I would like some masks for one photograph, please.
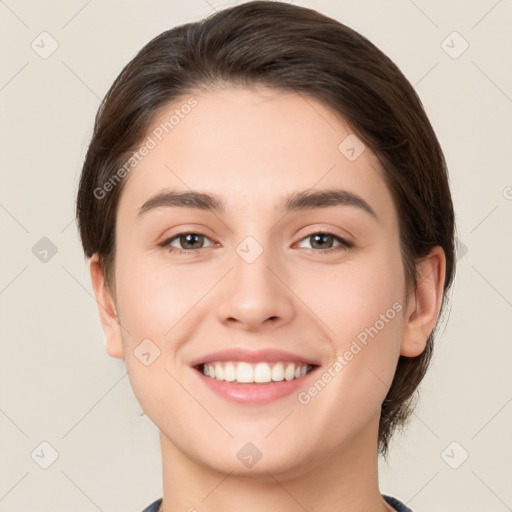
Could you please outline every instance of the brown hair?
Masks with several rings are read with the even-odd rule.
[[[436,136],[414,89],[394,63],[363,36],[337,21],[310,9],[275,1],[252,1],[220,11],[201,21],[178,26],[155,37],[123,69],[107,93],[96,116],[93,135],[85,159],[77,197],[77,220],[86,257],[99,253],[108,286],[113,286],[116,211],[125,178],[107,191],[103,184],[110,183],[147,134],[151,122],[171,101],[197,90],[219,85],[263,86],[308,95],[318,100],[343,117],[357,135],[378,157],[398,213],[402,258],[409,291],[417,286],[416,264],[435,246],[441,246],[446,255],[446,273],[442,309],[455,271],[454,236],[454,215],[445,160]],[[396,427],[403,427],[413,411],[412,398],[430,363],[437,322],[423,353],[415,358],[400,356],[393,381],[381,409],[379,429],[379,450],[386,458],[390,439]]]

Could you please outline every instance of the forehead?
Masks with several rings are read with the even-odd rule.
[[[121,198],[119,209],[127,210],[133,216],[149,197],[166,188],[170,189],[207,191],[225,198],[226,210],[272,207],[283,197],[298,190],[313,189],[342,188],[361,196],[384,216],[389,208],[393,209],[392,199],[382,178],[382,171],[376,157],[352,132],[349,126],[343,119],[314,98],[300,94],[263,88],[253,89],[231,87],[223,89],[218,88],[185,96],[170,104],[155,117],[142,143],[152,147],[129,174]]]

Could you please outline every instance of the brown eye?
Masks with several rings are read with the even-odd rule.
[[[309,235],[301,240],[301,242],[305,241],[309,241],[311,247],[309,248],[316,250],[316,252],[324,252],[332,250],[336,250],[339,248],[343,249],[347,249],[353,247],[353,244],[342,238],[332,233],[324,232],[317,232]],[[339,244],[335,245],[336,241]]]
[[[166,247],[171,252],[188,253],[197,252],[198,249],[203,249],[205,240],[210,240],[204,233],[192,232],[186,232],[184,233],[180,233],[170,238],[159,244],[162,247]],[[177,247],[176,244],[180,244]]]
[[[197,246],[201,246],[204,241],[204,236],[200,234],[194,233],[188,233],[190,234],[179,235],[178,239],[180,243],[184,249],[193,249],[202,248]]]

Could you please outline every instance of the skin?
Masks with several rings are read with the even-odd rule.
[[[436,246],[419,266],[418,289],[407,295],[400,251],[397,213],[375,155],[368,148],[352,163],[337,148],[352,131],[345,121],[314,99],[278,90],[229,87],[193,94],[199,104],[130,172],[118,206],[116,229],[115,288],[108,290],[97,253],[91,258],[90,269],[109,356],[124,358],[133,390],[144,411],[160,430],[164,482],[163,509],[167,512],[190,510],[260,512],[270,510],[289,512],[390,511],[379,491],[377,468],[377,438],[380,409],[393,377],[399,355],[414,356],[421,354],[440,312],[446,263],[442,249]],[[207,390],[189,364],[192,360],[216,350],[239,345],[249,349],[276,348],[307,355],[320,363],[322,374],[363,330],[376,322],[396,301],[404,306],[319,394],[303,406],[294,393],[264,406],[236,405]],[[376,211],[378,221],[358,207],[341,205],[282,214],[283,196],[301,189],[343,188],[361,196]],[[173,207],[159,207],[138,218],[137,213],[147,199],[166,188],[216,193],[225,201],[224,213]],[[176,254],[157,244],[179,233],[207,231],[207,238],[195,242],[194,254]],[[337,249],[325,255],[309,236],[327,231],[352,241],[354,248],[344,248],[334,239],[326,239]],[[250,265],[235,250],[246,235],[255,238],[264,252]],[[150,339],[161,352],[147,367],[133,353],[143,339]],[[236,454],[250,440],[263,456],[251,469],[242,464]],[[174,101],[154,122],[152,130],[186,100]],[[184,249],[177,237],[172,246]]]

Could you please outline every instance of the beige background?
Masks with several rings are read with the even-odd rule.
[[[0,511],[77,512],[112,511],[139,512],[162,493],[160,454],[156,427],[144,416],[133,395],[122,362],[107,356],[88,274],[74,225],[74,200],[78,178],[99,102],[121,69],[147,41],[172,26],[199,19],[232,2],[159,0],[147,1],[52,0],[47,2],[0,0],[1,65],[0,70],[0,224],[1,228],[0,303],[1,350],[0,367]],[[406,435],[396,439],[389,466],[381,462],[381,491],[400,498],[417,512],[438,511],[471,512],[512,510],[512,371],[512,274],[510,267],[512,248],[512,153],[510,149],[512,109],[512,0],[446,1],[398,0],[388,1],[322,0],[294,2],[328,14],[366,35],[398,64],[420,95],[444,149],[449,166],[461,247],[449,321],[438,340],[435,361],[421,388],[419,404]],[[58,251],[53,256],[47,240],[40,242],[46,236]],[[44,55],[57,43],[58,47],[52,55]]]

